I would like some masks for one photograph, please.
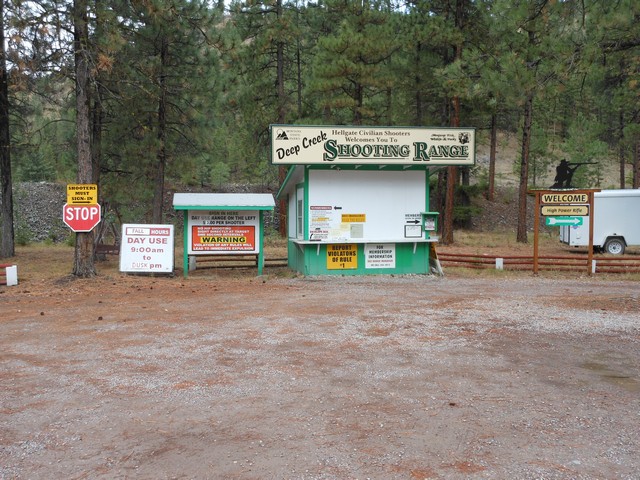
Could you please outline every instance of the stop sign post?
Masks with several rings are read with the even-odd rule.
[[[65,204],[63,208],[63,220],[66,225],[70,227],[73,232],[90,232],[101,221],[101,207],[99,204],[81,205],[75,205]]]

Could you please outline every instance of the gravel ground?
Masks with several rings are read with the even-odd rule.
[[[90,478],[209,479],[640,479],[640,287],[637,282],[596,278],[555,279],[524,276],[480,278],[414,276],[291,278],[242,278],[207,274],[188,278],[100,277],[96,280],[33,284],[0,291],[0,479]]]

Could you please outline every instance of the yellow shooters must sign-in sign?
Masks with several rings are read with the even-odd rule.
[[[342,269],[344,270],[349,269],[357,269],[357,244],[327,244],[327,270]]]
[[[94,205],[98,203],[98,189],[96,184],[67,184],[67,205]]]

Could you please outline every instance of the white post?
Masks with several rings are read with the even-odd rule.
[[[596,265],[597,261],[595,259],[593,260],[592,261],[592,267],[591,271],[593,275],[594,274],[596,273]]]
[[[503,270],[504,262],[503,258],[496,258],[495,263],[496,269],[499,270]]]
[[[18,280],[17,267],[16,265],[11,265],[13,266],[6,267],[6,285],[9,286],[14,286],[18,284]]]

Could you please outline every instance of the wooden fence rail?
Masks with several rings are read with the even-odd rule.
[[[442,266],[484,269],[490,268],[516,270],[533,270],[533,256],[505,256],[482,254],[471,254],[447,252],[438,252],[438,258]],[[591,269],[591,273],[640,273],[640,258],[624,256],[620,257],[594,257]],[[543,255],[538,257],[539,270],[556,271],[575,271],[588,269],[588,257],[584,255],[573,255],[569,256],[555,255]]]

